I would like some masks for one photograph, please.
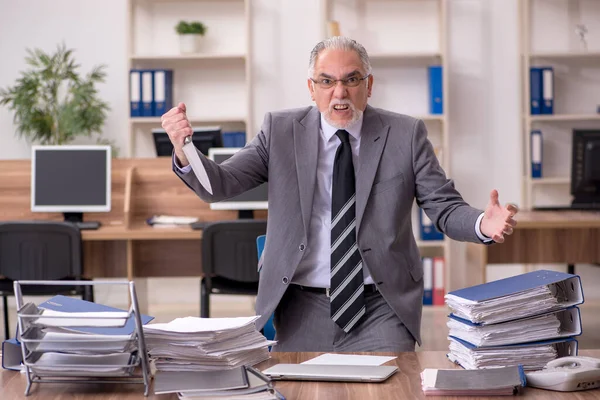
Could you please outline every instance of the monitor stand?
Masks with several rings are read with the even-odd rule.
[[[254,217],[254,211],[252,210],[238,210],[238,218],[241,219],[253,219]]]
[[[99,221],[83,221],[83,212],[63,212],[65,222],[70,222],[78,226],[80,230],[93,230],[98,229],[101,225]]]

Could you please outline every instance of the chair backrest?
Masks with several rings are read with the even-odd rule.
[[[203,230],[202,243],[202,264],[203,272],[210,276],[218,276],[241,282],[258,282],[256,237],[266,233],[267,225],[267,220],[234,220],[232,221],[221,221],[207,225]]]
[[[53,280],[67,278],[81,278],[83,271],[81,234],[78,227],[71,223],[44,221],[14,221],[14,222],[0,222],[0,275],[13,280]]]

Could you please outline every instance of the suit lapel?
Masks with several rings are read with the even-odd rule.
[[[378,113],[372,107],[367,106],[364,115],[363,123],[361,131],[361,139],[359,153],[359,166],[356,181],[356,210],[357,232],[360,228],[361,222],[378,167],[379,163],[387,138],[390,126],[384,125]]]
[[[316,183],[317,159],[319,151],[318,146],[318,138],[320,127],[320,114],[317,108],[313,107],[305,117],[300,121],[294,119],[293,132],[295,151],[296,169],[299,187],[299,191],[302,215],[305,231],[308,235],[311,214]]]

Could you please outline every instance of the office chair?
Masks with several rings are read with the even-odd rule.
[[[8,295],[14,295],[13,282],[17,280],[82,280],[83,267],[82,256],[82,243],[80,231],[74,224],[63,222],[39,221],[14,221],[10,222],[0,222],[0,295],[3,299],[5,336],[6,340],[10,337],[8,303]],[[57,294],[76,295],[81,295],[84,300],[93,301],[93,288],[89,286],[47,286],[27,285],[22,287],[22,295],[53,295]]]
[[[262,330],[263,335],[269,340],[274,340],[275,336],[275,330],[273,322],[273,315],[271,315]],[[262,255],[264,248],[266,239],[266,235],[262,235],[257,237],[256,241],[257,249],[257,254],[259,261]]]
[[[258,283],[256,237],[266,233],[267,220],[249,220],[222,221],[209,224],[203,229],[202,244],[202,266],[204,274],[201,280],[201,317],[210,317],[210,294],[219,294],[257,295]]]

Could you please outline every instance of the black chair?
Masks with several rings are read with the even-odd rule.
[[[64,222],[38,221],[0,222],[0,295],[3,299],[4,315],[5,339],[10,337],[8,305],[7,297],[14,294],[13,284],[14,280],[83,280],[82,243],[80,229],[73,224]],[[89,286],[63,286],[23,285],[22,290],[22,295],[54,295],[58,294],[73,295],[81,295],[84,300],[93,301],[93,288]]]
[[[257,252],[256,241],[257,236],[266,234],[267,224],[266,220],[248,220],[223,221],[210,224],[204,228],[202,238],[202,267],[204,275],[201,281],[201,317],[210,317],[210,294],[219,294],[257,295],[258,290]]]

